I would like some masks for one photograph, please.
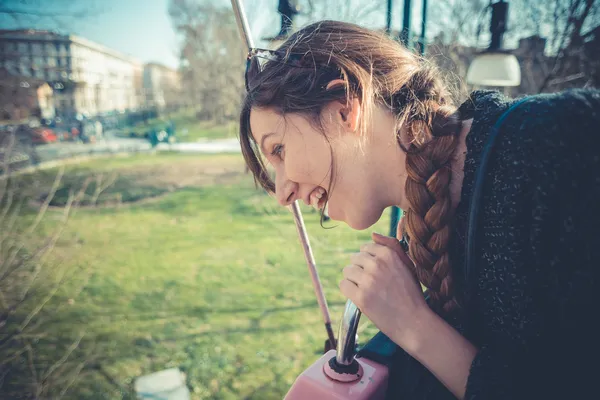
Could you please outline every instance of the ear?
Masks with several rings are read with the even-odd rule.
[[[349,104],[344,104],[340,102],[336,102],[333,106],[335,115],[339,117],[339,123],[347,128],[347,131],[356,132],[358,128],[361,115],[361,104],[357,97],[352,97]],[[347,84],[341,79],[336,79],[327,84],[326,91],[334,87]]]

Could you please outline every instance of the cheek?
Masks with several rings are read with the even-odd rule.
[[[287,146],[285,157],[285,167],[290,179],[300,183],[308,183],[318,185],[326,185],[329,181],[329,173],[331,165],[331,155],[326,143],[320,146],[309,146],[301,142],[294,145]]]

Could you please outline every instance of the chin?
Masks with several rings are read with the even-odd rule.
[[[377,212],[373,212],[373,210],[356,210],[356,213],[348,214],[341,216],[335,217],[337,216],[330,211],[329,216],[334,220],[338,221],[342,221],[346,223],[349,227],[355,230],[365,230],[371,227],[377,223],[381,217],[383,210]]]
[[[348,226],[355,230],[356,230],[360,231],[365,230],[374,225],[374,223],[368,223],[364,221],[353,221],[351,222],[347,222]]]

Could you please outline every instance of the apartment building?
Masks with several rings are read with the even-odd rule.
[[[149,63],[144,65],[143,78],[143,82],[144,102],[148,105],[163,109],[170,106],[178,106],[181,102],[181,83],[178,71],[158,63]]]
[[[48,31],[32,30],[0,30],[0,67],[13,76],[19,76],[23,79],[31,78],[48,82],[54,92],[54,104],[56,115],[70,117],[80,114],[90,116],[113,111],[135,110],[140,107],[143,100],[143,90],[142,85],[143,65],[140,61],[88,40],[74,35],[63,35]]]

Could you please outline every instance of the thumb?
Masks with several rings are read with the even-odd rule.
[[[373,241],[377,244],[385,246],[391,249],[399,255],[400,259],[406,264],[411,266],[412,262],[404,250],[398,239],[389,236],[385,236],[373,231],[372,236]]]
[[[379,234],[380,233],[372,232],[372,238],[376,244],[385,246],[395,251],[395,252],[405,254],[400,243],[396,238]]]

